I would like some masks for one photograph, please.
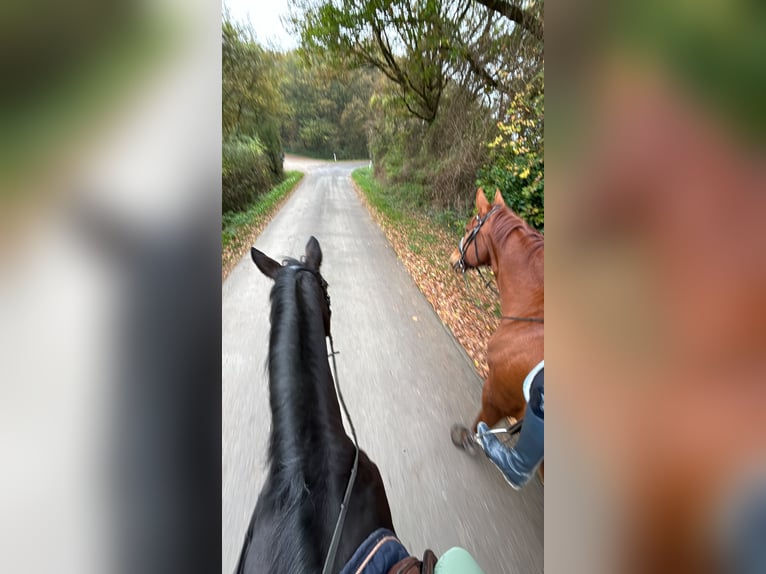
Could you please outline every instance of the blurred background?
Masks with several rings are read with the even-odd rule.
[[[3,88],[0,92],[0,445],[0,570],[6,572],[160,572],[210,570],[219,560],[217,535],[220,482],[220,282],[220,4],[75,0],[60,2],[5,2],[0,12],[0,65]]]
[[[764,3],[708,0],[701,2],[584,2],[547,4],[546,18],[549,72],[547,235],[547,365],[552,379],[546,463],[546,569],[565,571],[559,561],[566,555],[568,571],[608,572],[764,572],[763,541],[766,446],[765,402],[766,266],[763,220],[766,206],[765,133],[766,44]]]

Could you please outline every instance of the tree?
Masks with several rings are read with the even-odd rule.
[[[524,8],[522,5],[504,0],[474,0],[478,3],[494,11],[517,24],[529,32],[539,41],[543,42],[543,22],[533,8]]]
[[[273,55],[264,50],[254,39],[251,31],[238,25],[225,17],[222,26],[222,126],[224,140],[235,134],[254,135],[262,127],[279,117],[282,111],[281,100],[277,88]]]
[[[428,122],[435,120],[445,87],[450,81],[459,84],[476,96],[483,95],[492,101],[491,92],[509,93],[513,86],[506,81],[518,79],[517,71],[528,68],[523,75],[529,77],[538,71],[542,50],[542,2],[528,0],[523,7],[500,0],[425,0],[421,2],[406,0],[298,0],[292,5],[290,20],[294,30],[300,34],[304,51],[314,54],[323,54],[338,66],[375,66],[395,85],[401,102],[411,114]],[[515,73],[502,74],[509,69]]]
[[[533,224],[542,225],[543,172],[542,153],[542,129],[534,133],[516,116],[527,113],[524,120],[542,126],[543,67],[543,0],[297,0],[292,2],[290,20],[294,30],[301,35],[303,56],[312,59],[324,59],[337,69],[351,69],[369,65],[379,70],[388,83],[377,87],[371,105],[370,149],[376,163],[376,175],[392,180],[420,183],[432,204],[462,208],[479,173],[484,180],[496,182],[533,220]],[[527,147],[516,148],[520,137]]]
[[[319,61],[303,58],[296,52],[290,52],[281,56],[279,65],[280,89],[287,109],[282,126],[282,135],[285,146],[295,152],[313,154],[331,158],[334,152],[340,158],[368,158],[367,123],[370,97],[372,96],[374,71],[370,69],[336,70]]]
[[[282,175],[282,148],[279,130],[280,117],[283,111],[276,80],[274,55],[263,49],[255,40],[251,31],[234,23],[225,15],[222,28],[222,186],[224,211],[244,210],[258,194],[268,190]]]

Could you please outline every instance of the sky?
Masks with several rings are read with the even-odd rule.
[[[284,50],[296,48],[298,44],[297,40],[288,34],[279,18],[288,14],[288,0],[223,0],[223,4],[228,10],[234,20],[244,23],[249,22],[256,34],[257,40],[263,45]]]

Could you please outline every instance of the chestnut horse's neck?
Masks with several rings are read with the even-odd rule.
[[[505,206],[493,216],[483,230],[487,239],[491,267],[496,278],[501,300],[502,316],[534,317],[542,318],[544,307],[544,241],[543,236]]]

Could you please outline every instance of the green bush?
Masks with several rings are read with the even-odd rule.
[[[271,162],[265,148],[257,138],[245,137],[236,137],[224,143],[222,149],[222,212],[239,211],[245,211],[255,198],[270,189],[277,179],[271,168]]]
[[[373,115],[370,147],[375,164],[375,175],[389,184],[400,185],[413,182],[423,188],[416,207],[429,206],[438,211],[445,209],[464,211],[474,194],[477,171],[487,160],[489,153],[486,143],[493,132],[494,121],[488,108],[477,103],[471,94],[459,86],[450,84],[444,92],[437,117],[430,123],[415,119],[401,108],[400,100],[390,95],[373,99],[371,106]]]
[[[515,212],[538,230],[544,231],[544,95],[543,90],[544,80],[542,73],[514,96],[504,121],[498,122],[498,136],[488,145],[490,152],[489,163],[479,170],[477,185],[485,188],[491,199],[495,188],[499,188],[507,204]]]
[[[284,172],[284,180],[278,185],[259,197],[244,211],[224,213],[222,217],[222,244],[225,249],[231,246],[239,246],[247,236],[250,228],[263,220],[286,195],[294,189],[303,176],[302,172],[295,171]]]
[[[495,189],[500,189],[506,203],[513,211],[538,230],[544,231],[544,165],[543,158],[535,158],[535,161],[529,162],[523,167],[530,169],[519,174],[502,166],[494,165],[486,167],[479,172],[478,185],[486,190],[487,197],[491,200]]]

